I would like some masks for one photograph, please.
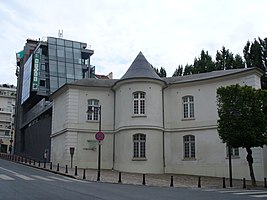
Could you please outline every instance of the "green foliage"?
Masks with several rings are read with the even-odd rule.
[[[162,66],[159,71],[158,68],[156,68],[151,65],[151,66],[158,75],[160,77],[166,77],[167,75],[166,71]]]
[[[222,87],[218,88],[217,91],[218,113],[219,117],[218,124],[218,129],[219,135],[222,141],[234,147],[242,147],[247,148],[263,146],[265,144],[267,144],[267,91],[261,90],[257,90],[249,86],[231,85],[233,86]]]
[[[263,40],[260,38],[257,39],[259,40],[255,39],[252,43],[248,41],[243,50],[244,56],[246,63],[247,67],[256,67],[264,71],[265,73],[262,78],[262,88],[267,89],[267,83],[266,81],[267,77],[266,72],[267,74],[267,38],[266,38]]]
[[[181,65],[179,65],[177,69],[176,67],[176,69],[172,76],[174,77],[178,76],[182,76],[183,72],[183,66]]]
[[[212,60],[212,58],[208,53],[208,51],[204,52],[206,51],[202,50],[199,58],[195,58],[193,68],[193,74],[203,73],[208,72],[214,71],[216,68],[215,69],[215,64]]]
[[[187,64],[184,69],[184,71],[183,75],[189,75],[193,74],[193,65],[191,65]]]

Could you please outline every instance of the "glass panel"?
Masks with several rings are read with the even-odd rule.
[[[75,79],[82,79],[82,66],[77,64],[75,64]]]
[[[47,40],[49,44],[56,44],[56,38],[54,38],[48,37]]]
[[[140,114],[145,114],[145,101],[144,100],[140,100]]]
[[[59,38],[57,38],[57,45],[65,46],[64,45],[64,40]]]
[[[60,46],[57,46],[57,57],[65,58],[65,52],[64,47]]]
[[[72,63],[66,63],[66,67],[67,77],[69,79],[74,79],[74,67]]]
[[[72,41],[66,40],[65,41],[65,46],[68,47],[72,47]]]
[[[80,43],[78,42],[73,42],[73,48],[75,48],[80,49],[81,47]]]
[[[58,62],[58,76],[61,77],[66,77],[66,72],[65,63],[63,62]]]

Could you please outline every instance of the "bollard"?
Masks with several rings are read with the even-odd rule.
[[[223,176],[223,188],[226,188],[225,176],[224,178]]]
[[[198,188],[201,188],[201,177],[198,177]]]
[[[145,178],[145,174],[143,174],[143,179],[142,184],[145,185],[146,185]]]
[[[171,176],[171,180],[170,187],[173,187],[174,186],[173,181],[173,176]]]
[[[119,172],[119,176],[118,183],[122,183],[121,176],[121,172]]]
[[[84,169],[83,174],[83,179],[86,179],[86,169]]]
[[[35,167],[35,160],[33,160],[33,164]]]
[[[264,180],[264,188],[267,188],[267,182],[265,177]]]
[[[74,176],[75,176],[79,175],[77,173],[77,166],[75,166],[75,172]]]
[[[25,158],[25,162],[27,165],[27,158]]]
[[[243,178],[243,189],[247,188],[246,187],[246,180],[247,179]]]
[[[40,159],[38,162],[38,167],[40,167]]]
[[[65,170],[66,175],[68,172],[68,165],[66,165]]]
[[[50,170],[52,170],[53,166],[52,167],[52,162],[50,162]]]
[[[57,173],[59,170],[59,162],[57,165]]]
[[[31,165],[31,157],[29,160],[29,164]]]
[[[44,163],[44,168],[46,168],[46,160]]]

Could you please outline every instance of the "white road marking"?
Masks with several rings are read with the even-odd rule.
[[[251,197],[262,198],[263,198],[267,197],[267,193],[266,195],[251,195]]]
[[[46,181],[54,181],[54,180],[44,177],[36,175],[32,175],[33,178],[34,176],[34,178]]]
[[[7,169],[6,169],[2,167],[0,167],[0,169],[7,171],[14,174],[16,174],[18,173],[11,170]]]
[[[14,175],[20,178],[28,181],[29,180],[36,180],[32,178],[24,175],[18,174],[16,174]]]
[[[89,183],[90,182],[81,180],[68,177],[66,177],[64,178],[72,181],[85,183]]]
[[[2,174],[0,174],[0,179],[7,180],[15,180],[15,179],[6,175]]]
[[[70,180],[68,180],[64,178],[60,178],[52,176],[48,176],[49,178],[62,181],[65,182],[73,182]]]
[[[249,191],[237,193],[235,193],[233,194],[240,195],[247,195],[260,194],[265,194],[266,193],[267,195],[267,191],[257,190],[259,191],[251,191],[253,192]]]

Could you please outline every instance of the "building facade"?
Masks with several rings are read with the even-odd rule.
[[[90,59],[94,52],[93,50],[87,48],[87,44],[85,43],[68,40],[60,38],[48,37],[45,41],[28,39],[24,47],[24,50],[17,54],[17,95],[16,124],[16,131],[15,150],[16,154],[20,154],[35,159],[42,160],[50,157],[44,158],[44,155],[49,155],[50,151],[51,120],[52,106],[51,102],[49,100],[49,96],[55,91],[63,85],[83,78],[90,78],[94,76],[94,66],[91,66]]]
[[[0,87],[0,152],[3,153],[12,153],[13,149],[14,131],[14,120],[16,93],[16,87],[12,85],[6,84],[1,84]]]
[[[217,71],[180,77],[160,78],[154,71],[150,64],[140,52],[127,71],[121,79],[113,80],[84,79],[65,85],[50,96],[53,101],[51,147],[51,161],[55,163],[70,164],[70,147],[75,149],[73,160],[74,165],[83,168],[97,168],[98,148],[98,143],[95,138],[95,134],[100,127],[106,138],[102,142],[102,153],[101,168],[118,170],[124,172],[155,173],[174,173],[224,177],[228,177],[228,157],[226,145],[220,140],[217,130],[217,124],[218,116],[217,111],[216,92],[217,88],[234,84],[249,85],[256,88],[260,88],[260,78],[262,74],[259,70],[251,68]],[[250,179],[245,150],[241,148],[232,149],[233,178],[243,178]],[[256,178],[262,180],[267,175],[266,148],[253,148],[254,166]],[[98,126],[101,118],[101,127]]]

